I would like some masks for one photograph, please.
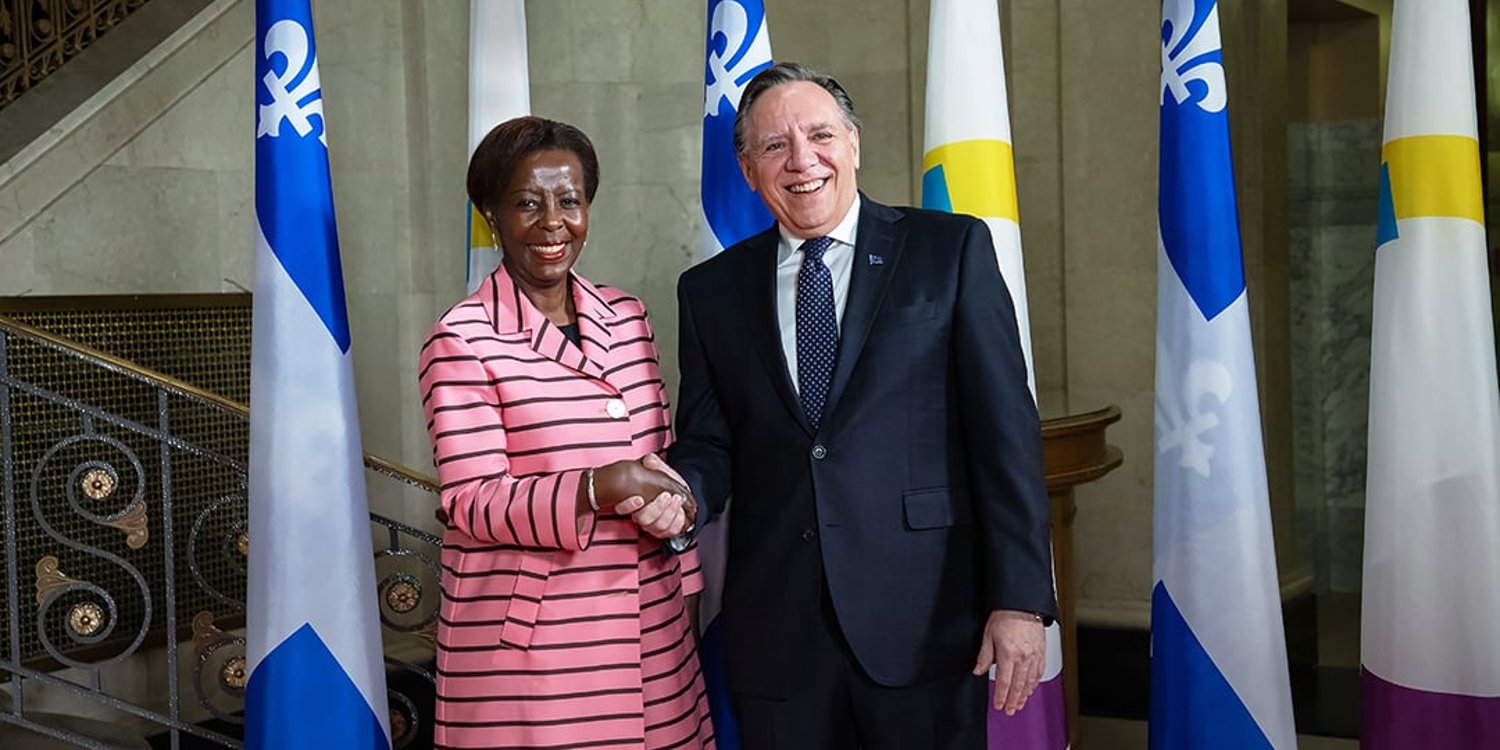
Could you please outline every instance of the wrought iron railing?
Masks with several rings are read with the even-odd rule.
[[[0,677],[11,703],[0,712],[0,725],[13,724],[87,748],[116,747],[96,735],[51,723],[27,703],[27,685],[69,696],[122,734],[162,738],[170,746],[241,747],[239,726],[246,678],[244,660],[245,564],[251,544],[245,518],[248,410],[245,406],[0,315],[0,529],[4,542],[5,587],[0,592]],[[385,635],[394,748],[418,748],[430,735],[434,679],[429,667],[437,612],[440,538],[422,530],[372,513],[380,612]],[[429,502],[434,480],[367,455],[372,493],[411,493],[413,502]],[[139,674],[165,674],[165,688],[142,695],[108,687],[123,668]]]
[[[112,28],[132,12],[144,5],[148,0],[0,0],[0,109],[4,107],[91,44],[97,37]]]

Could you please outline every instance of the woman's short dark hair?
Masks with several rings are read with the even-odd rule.
[[[494,127],[479,144],[469,162],[466,181],[469,198],[482,213],[491,209],[495,201],[508,187],[520,163],[534,152],[555,149],[568,151],[577,157],[582,167],[586,198],[591,204],[598,188],[599,170],[597,155],[589,138],[578,128],[558,121],[532,116],[522,116],[505,121]]]
[[[855,112],[852,100],[842,86],[831,76],[797,62],[786,61],[777,63],[759,73],[748,83],[743,91],[733,126],[733,143],[737,153],[744,153],[746,147],[745,138],[746,120],[751,109],[758,98],[767,91],[779,85],[794,82],[809,82],[819,86],[829,93],[836,103],[847,126],[852,130],[860,130],[861,122]]]

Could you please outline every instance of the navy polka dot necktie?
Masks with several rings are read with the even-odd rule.
[[[814,431],[818,429],[827,396],[838,345],[838,334],[831,272],[823,261],[823,256],[833,243],[831,238],[825,236],[808,239],[801,247],[804,257],[797,279],[796,312],[796,343],[799,397],[805,413]]]

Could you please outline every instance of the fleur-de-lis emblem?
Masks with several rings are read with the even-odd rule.
[[[707,62],[711,78],[705,89],[705,116],[717,116],[720,99],[726,99],[737,110],[745,84],[752,77],[751,72],[771,60],[771,55],[768,31],[763,19],[754,38],[749,40],[749,17],[743,5],[733,0],[726,0],[715,7],[710,25],[710,40],[722,36],[725,41],[722,53],[710,49]],[[733,68],[727,67],[734,60]]]
[[[1204,434],[1220,424],[1218,408],[1226,404],[1233,389],[1232,376],[1227,368],[1218,361],[1198,360],[1190,365],[1178,389],[1170,387],[1158,390],[1156,401],[1155,416],[1158,438],[1157,449],[1161,453],[1180,448],[1179,466],[1193,470],[1206,479],[1211,476],[1211,460],[1216,449],[1201,439]],[[1206,396],[1212,396],[1218,403],[1211,406],[1204,401]],[[1158,352],[1164,348],[1158,340]]]
[[[264,136],[281,137],[281,122],[287,122],[299,136],[305,137],[314,130],[311,119],[315,114],[321,123],[323,119],[320,79],[315,55],[309,55],[309,36],[305,28],[297,22],[287,19],[275,22],[266,33],[263,55],[269,61],[278,53],[284,57],[287,65],[279,76],[274,69],[268,70],[262,80],[271,97],[271,103],[260,105],[258,111],[257,138]],[[317,139],[326,147],[326,130],[320,126]],[[300,75],[301,80],[293,87]]]
[[[1163,41],[1161,49],[1162,81],[1159,104],[1165,104],[1166,93],[1170,91],[1176,103],[1180,105],[1196,95],[1188,86],[1193,82],[1200,83],[1195,104],[1208,113],[1222,112],[1227,102],[1224,70],[1221,61],[1209,57],[1221,51],[1221,40],[1217,11],[1217,0],[1165,0],[1163,7]],[[1213,5],[1202,22],[1194,29],[1195,6],[1204,3]]]

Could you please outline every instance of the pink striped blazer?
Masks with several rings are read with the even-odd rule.
[[[695,551],[674,557],[625,517],[602,514],[576,524],[576,494],[585,469],[664,450],[670,439],[669,411],[653,336],[640,300],[572,275],[582,346],[575,346],[523,296],[502,265],[475,293],[446,313],[431,332],[421,352],[420,381],[448,523],[442,555],[444,576],[438,635],[437,744],[448,748],[569,747],[594,743],[611,747],[711,747],[712,733],[690,624],[683,611],[682,596],[702,589]]]

